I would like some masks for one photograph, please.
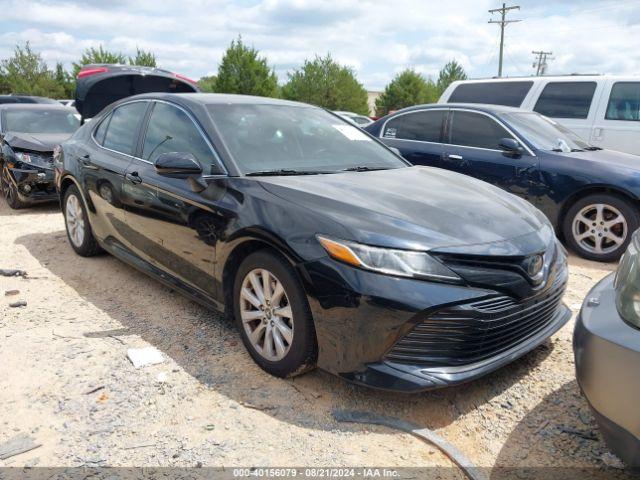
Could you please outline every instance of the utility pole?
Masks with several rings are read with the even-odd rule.
[[[491,14],[499,12],[501,15],[501,20],[489,20],[488,23],[493,24],[500,24],[500,45],[499,62],[498,77],[502,76],[503,57],[504,41],[504,29],[507,24],[522,21],[520,20],[506,20],[506,15],[508,11],[513,10],[519,10],[521,7],[516,5],[512,6],[507,6],[503,2],[502,8],[492,9],[487,12],[491,13]]]
[[[548,56],[552,55],[554,52],[538,51],[532,51],[532,55],[533,54],[538,56],[537,60],[533,62],[533,67],[536,68],[536,76],[544,75],[546,71],[547,65],[547,60]]]

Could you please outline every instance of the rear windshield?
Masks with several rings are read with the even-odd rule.
[[[63,133],[73,133],[79,128],[80,124],[73,112],[69,112],[57,109],[53,110],[37,109],[21,110],[13,109],[4,111],[2,122],[3,130],[22,133],[48,133],[52,134]]]
[[[520,107],[525,97],[533,85],[533,81],[520,81],[506,82],[462,83],[455,88],[447,102],[450,103],[478,103]]]
[[[242,171],[246,174],[270,170],[291,169],[298,171],[320,171],[331,173],[353,167],[365,167],[385,169],[407,167],[404,162],[353,124],[317,108],[281,105],[253,105],[249,104],[221,105],[208,105],[208,107],[227,147]]]

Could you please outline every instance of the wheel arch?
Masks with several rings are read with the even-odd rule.
[[[95,213],[95,208],[91,201],[87,197],[81,185],[77,179],[70,174],[67,174],[62,177],[60,181],[59,194],[59,200],[62,211],[64,212],[64,207],[63,203],[65,194],[68,189],[71,185],[75,185],[79,191],[82,198],[86,206],[91,212]]]
[[[223,299],[225,307],[225,314],[229,319],[233,319],[233,284],[235,277],[235,273],[243,260],[250,254],[260,250],[267,250],[281,257],[287,262],[300,274],[299,270],[297,266],[302,260],[282,239],[270,232],[260,231],[246,232],[243,236],[234,240],[234,244],[224,259],[224,264],[221,278]],[[303,285],[303,289],[305,283],[303,278],[299,278]]]
[[[557,222],[557,231],[562,233],[566,215],[569,209],[580,199],[593,194],[601,194],[603,193],[617,196],[631,203],[640,215],[640,198],[625,189],[615,186],[602,184],[604,185],[589,185],[574,192],[564,200],[561,206]]]

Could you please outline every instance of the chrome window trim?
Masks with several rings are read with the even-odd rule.
[[[196,128],[201,137],[202,137],[213,155],[214,159],[217,163],[224,171],[224,175],[228,176],[229,174],[228,170],[222,161],[221,158],[213,146],[205,132],[191,113],[181,106],[169,101],[158,99],[151,99],[150,101],[157,103],[163,103],[181,110],[189,118]],[[153,111],[152,111],[147,124],[147,129],[145,129],[144,136],[142,139],[143,149],[149,122],[150,122]],[[142,158],[140,159],[148,163],[152,164],[154,163]]]
[[[524,147],[530,156],[536,157],[535,153],[524,143],[518,135],[517,135],[499,119],[488,113],[477,110],[467,108],[451,107],[439,107],[437,108],[428,108],[413,110],[396,115],[384,122],[380,131],[379,136],[380,139],[395,140],[422,143],[447,146],[452,146],[464,148],[468,148],[488,151],[503,152],[503,150],[497,149],[489,149],[487,148],[452,144],[445,142],[437,142],[418,140],[413,140],[386,137],[382,136],[388,122],[401,116],[417,112],[432,111],[463,111],[480,114],[486,116],[491,119],[502,127],[520,143],[520,145]]]
[[[385,130],[387,125],[390,121],[394,120],[402,116],[408,115],[414,113],[426,112],[435,111],[448,111],[451,109],[448,107],[438,107],[436,108],[425,108],[412,110],[405,112],[400,113],[386,120],[383,124],[380,131],[379,138],[384,139],[407,141],[415,142],[435,144],[442,145],[442,142],[437,142],[421,140],[416,140],[396,138],[387,137],[383,136]]]
[[[477,110],[466,108],[461,108],[451,107],[450,110],[453,111],[463,111],[483,115],[489,118],[495,122],[509,133],[522,147],[526,149],[530,156],[537,157],[534,153],[519,136],[514,133],[511,129],[498,118],[491,114]],[[481,150],[503,152],[503,150],[497,149],[490,149],[481,147],[477,147],[464,145],[460,145],[445,143],[445,145],[467,148],[473,148]]]

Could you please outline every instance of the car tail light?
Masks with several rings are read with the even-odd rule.
[[[78,79],[97,74],[102,73],[108,72],[108,68],[104,67],[97,67],[99,68],[95,68],[85,69],[80,71],[77,76]]]
[[[197,85],[197,81],[194,80],[183,75],[176,73],[174,73],[174,76],[179,79],[186,81],[195,85]]]

